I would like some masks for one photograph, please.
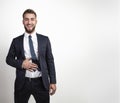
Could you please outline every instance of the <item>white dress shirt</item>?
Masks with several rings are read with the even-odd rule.
[[[26,58],[31,58],[31,55],[29,45],[29,35],[31,35],[33,43],[35,53],[37,58],[38,58],[38,44],[36,32],[35,32],[31,34],[29,34],[25,32],[24,37],[24,44],[23,42],[24,46],[24,53]],[[34,78],[41,77],[42,75],[42,73],[40,71],[36,70],[37,71],[32,71],[26,70],[25,77]],[[31,59],[30,62],[32,62]]]

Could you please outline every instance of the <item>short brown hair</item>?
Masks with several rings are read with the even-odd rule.
[[[36,18],[37,16],[37,15],[35,11],[31,9],[26,9],[23,14],[23,15],[22,15],[24,19],[24,15],[27,14],[27,13],[34,14]]]

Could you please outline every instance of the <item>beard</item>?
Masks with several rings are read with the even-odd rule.
[[[34,32],[35,28],[34,26],[31,30],[29,30],[25,27],[24,27],[26,32],[30,34],[33,32]]]

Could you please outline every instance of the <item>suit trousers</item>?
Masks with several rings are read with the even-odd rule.
[[[42,80],[41,76],[40,78],[27,78],[25,79],[25,83],[22,89],[20,90],[15,90],[14,95],[14,97],[15,103],[28,103],[30,97],[32,94],[36,102],[37,103],[49,103],[50,100],[49,91],[45,89],[42,81]]]

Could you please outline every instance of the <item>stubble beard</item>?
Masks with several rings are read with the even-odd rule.
[[[29,30],[25,27],[24,27],[26,32],[30,34],[34,32],[35,31],[35,27],[32,28],[32,30]]]

